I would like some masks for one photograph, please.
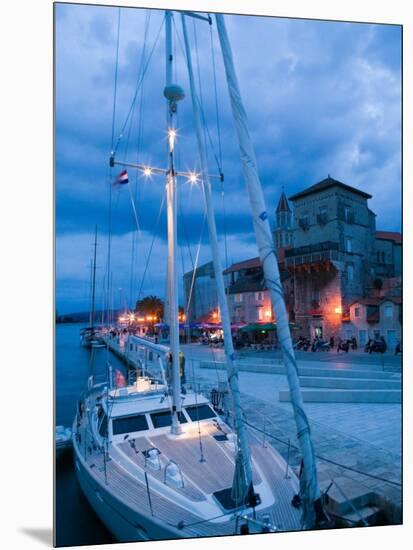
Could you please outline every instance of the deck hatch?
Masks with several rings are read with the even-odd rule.
[[[169,427],[172,423],[171,411],[159,411],[161,412],[151,413],[151,418],[154,428]],[[181,411],[178,413],[179,423],[186,423],[187,420]]]
[[[139,415],[128,416],[115,418],[113,420],[113,434],[116,435],[141,431],[149,429],[148,423],[145,416],[141,414]]]
[[[206,403],[201,405],[189,406],[185,407],[188,414],[192,421],[205,420],[205,419],[216,418],[216,415],[210,407]]]

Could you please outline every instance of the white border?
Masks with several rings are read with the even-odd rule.
[[[36,548],[44,546],[38,537],[25,535],[24,528],[43,533],[52,527],[52,427],[53,381],[52,377],[53,267],[53,213],[52,40],[52,0],[20,0],[2,5],[1,50],[2,54],[1,117],[2,160],[1,205],[2,265],[1,272],[2,340],[1,441],[1,461],[2,543],[4,548]],[[224,11],[238,13],[393,23],[404,25],[404,255],[405,281],[404,326],[410,327],[412,303],[409,285],[412,225],[407,210],[412,201],[412,111],[413,19],[405,0],[386,2],[351,0],[345,2],[290,0],[274,6],[267,0],[223,0],[218,3],[211,0],[162,0],[109,2],[103,0],[100,4],[114,4]],[[262,545],[288,549],[315,543],[318,549],[349,548],[407,546],[403,544],[412,533],[412,399],[411,350],[406,334],[404,340],[404,464],[404,526],[318,532],[235,538],[157,543],[144,543],[143,548],[206,548],[213,544],[215,548]],[[125,550],[137,547],[128,544],[109,546]]]

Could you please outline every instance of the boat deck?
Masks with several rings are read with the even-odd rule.
[[[80,457],[85,461],[89,474],[113,496],[140,514],[151,516],[158,522],[169,525],[178,538],[228,535],[236,533],[238,521],[233,511],[227,513],[228,521],[218,522],[205,520],[171,499],[157,492],[154,480],[164,482],[164,467],[171,459],[178,463],[184,478],[184,487],[173,490],[197,504],[206,500],[206,494],[230,487],[233,481],[234,463],[230,453],[221,442],[212,437],[212,433],[219,433],[214,426],[203,427],[202,445],[205,462],[200,462],[199,437],[172,439],[165,434],[148,438],[141,437],[134,440],[135,449],[127,440],[118,445],[128,460],[147,472],[152,506],[151,510],[146,485],[137,479],[115,459],[106,461],[106,476],[103,455],[93,442],[84,418],[79,429],[81,436],[81,444],[77,447]],[[254,468],[254,483],[258,485],[260,478],[257,467],[268,482],[274,497],[274,505],[257,511],[257,519],[262,520],[263,516],[268,515],[272,524],[276,526],[278,531],[289,531],[301,529],[301,511],[291,506],[291,499],[298,490],[298,482],[297,477],[285,478],[286,465],[279,455],[270,446],[264,447],[252,437],[250,445]],[[154,446],[160,450],[161,469],[157,470],[146,464],[142,451]],[[261,529],[250,524],[250,532],[260,532]]]

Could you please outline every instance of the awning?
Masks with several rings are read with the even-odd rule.
[[[275,330],[276,328],[276,323],[252,323],[240,329],[242,331],[249,332],[267,330]]]
[[[245,326],[240,329],[242,331],[248,332],[268,330],[275,330],[278,323],[274,322],[269,322],[271,323],[255,323],[249,324]],[[296,323],[290,322],[289,325],[290,329],[299,328],[301,328]]]

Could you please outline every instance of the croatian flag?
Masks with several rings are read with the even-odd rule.
[[[127,184],[129,180],[128,179],[128,174],[126,169],[119,174],[114,182],[113,181],[114,185],[120,185]]]

